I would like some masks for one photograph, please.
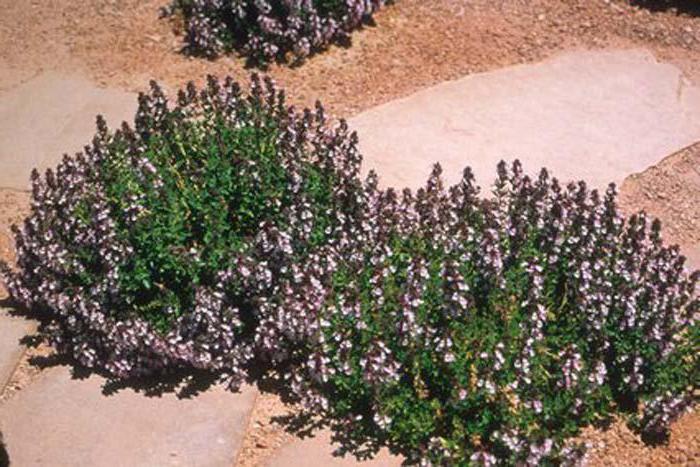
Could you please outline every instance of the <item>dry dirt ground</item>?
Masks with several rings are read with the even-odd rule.
[[[700,7],[691,0],[671,2],[680,8],[654,12],[619,0],[400,0],[376,16],[376,27],[369,27],[355,34],[352,48],[334,48],[313,58],[297,69],[274,65],[268,72],[302,105],[321,99],[334,114],[345,117],[439,82],[519,63],[538,61],[560,51],[573,48],[611,48],[646,47],[660,59],[678,65],[694,83],[700,83]],[[178,22],[158,20],[158,10],[168,0],[0,0],[0,92],[15,86],[48,69],[83,74],[102,84],[140,91],[152,77],[174,89],[190,79],[201,81],[207,73],[244,78],[249,72],[240,58],[228,57],[213,61],[196,60],[179,55]],[[621,203],[626,211],[644,209],[665,221],[667,240],[681,243],[691,251],[700,251],[700,150],[693,148],[673,155],[643,173],[629,178],[622,186]],[[696,411],[675,423],[669,446],[648,447],[619,422],[606,432],[585,434],[593,447],[590,458],[592,465],[700,465],[700,415]],[[276,448],[292,438],[269,420],[287,410],[272,394],[260,396],[238,464],[246,466],[261,465]],[[9,224],[19,221],[28,208],[28,194],[0,189],[0,258],[12,258]],[[31,373],[25,360],[11,385],[10,390],[18,390]]]
[[[669,156],[654,166],[639,174],[632,175],[625,180],[621,189],[621,204],[628,210],[642,210],[662,220],[666,240],[686,246],[687,253],[693,256],[694,264],[700,264],[700,144],[695,144]]]

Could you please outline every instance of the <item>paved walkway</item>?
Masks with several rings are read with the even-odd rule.
[[[26,319],[22,317],[11,316],[8,309],[0,307],[0,392],[5,388],[23,353],[24,349],[20,342],[22,338],[33,333],[36,326],[35,322]]]
[[[196,466],[206,467],[231,466],[242,441],[255,397],[255,390],[246,387],[240,394],[234,394],[220,387],[211,389],[191,399],[179,399],[171,392],[158,397],[147,397],[128,388],[108,397],[102,394],[103,378],[92,376],[85,380],[72,379],[68,367],[54,367],[43,372],[38,379],[0,407],[0,422],[11,461],[17,467],[108,467]]]
[[[37,167],[42,171],[56,165],[65,153],[73,154],[91,142],[95,132],[95,117],[99,114],[103,115],[111,127],[118,127],[123,120],[132,123],[136,105],[136,98],[134,94],[118,90],[100,88],[83,78],[67,77],[53,73],[46,73],[0,96],[0,187],[23,189],[29,188],[29,178],[32,168]]]
[[[349,125],[358,131],[366,168],[375,168],[386,186],[421,186],[427,178],[432,164],[439,160],[449,181],[457,181],[464,167],[471,166],[482,189],[490,187],[495,175],[497,161],[519,158],[528,172],[535,173],[547,166],[560,180],[583,179],[602,188],[612,181],[619,183],[628,175],[642,171],[666,156],[700,139],[700,90],[688,84],[676,67],[657,62],[650,53],[642,50],[609,52],[575,52],[562,55],[538,64],[516,66],[444,83],[370,110],[352,119]]]
[[[446,83],[371,110],[352,119],[350,125],[358,130],[367,166],[378,170],[384,185],[419,186],[424,182],[434,161],[441,161],[449,182],[457,179],[463,167],[471,164],[481,185],[488,188],[495,174],[495,166],[500,158],[520,158],[531,173],[546,165],[562,180],[584,178],[597,187],[623,180],[627,175],[642,171],[669,154],[700,139],[700,90],[688,85],[675,67],[658,63],[645,51],[576,52],[534,65],[519,66]],[[102,380],[95,375],[85,380],[70,379],[67,368],[57,367],[44,371],[36,381],[0,406],[0,426],[15,466],[65,466],[162,465],[231,466],[239,449],[255,399],[255,391],[249,388],[241,394],[228,394],[219,387],[192,399],[178,400],[172,393],[153,399],[128,389],[107,397],[101,393]],[[135,96],[120,91],[99,89],[85,80],[46,74],[0,96],[0,186],[26,188],[31,167],[52,167],[63,152],[79,150],[93,135],[94,114],[104,113],[111,125],[130,118],[135,106]],[[276,452],[269,461],[270,466],[337,466],[357,464],[351,459],[334,459],[327,432],[313,439],[295,441]],[[22,352],[17,339],[31,330],[27,322],[0,313],[0,385],[4,385]],[[382,456],[364,466],[396,466],[400,460],[383,452]]]

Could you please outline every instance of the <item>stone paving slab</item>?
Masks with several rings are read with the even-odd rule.
[[[179,399],[171,392],[158,397],[148,397],[129,388],[105,397],[102,392],[103,379],[94,375],[85,380],[71,379],[69,367],[54,367],[43,372],[35,382],[18,393],[0,408],[0,425],[12,464],[21,467],[134,467],[174,466],[231,467],[242,442],[256,393],[253,388],[248,387],[236,395],[220,387],[212,388],[191,399]]]
[[[95,133],[95,117],[99,114],[103,115],[111,127],[117,127],[124,121],[132,122],[137,104],[136,95],[118,90],[100,88],[84,78],[62,76],[52,72],[48,72],[0,95],[0,187],[23,189],[29,188],[29,176],[34,166],[42,171],[57,164],[65,153],[72,154],[90,143]]]
[[[5,387],[18,363],[24,351],[24,347],[18,342],[25,336],[33,333],[36,328],[36,322],[21,317],[11,316],[6,308],[0,308],[0,392]]]
[[[315,437],[297,440],[279,449],[266,465],[270,467],[346,467],[354,466],[369,467],[399,467],[402,463],[402,458],[390,454],[387,450],[383,450],[373,459],[366,461],[358,461],[353,456],[337,457],[332,454],[335,448],[331,443],[331,436],[329,431],[319,432]]]
[[[458,181],[465,166],[471,166],[482,189],[489,188],[495,177],[497,161],[519,158],[528,172],[535,173],[545,166],[562,181],[583,179],[594,186],[603,187],[612,181],[619,183],[628,175],[642,171],[667,155],[700,139],[700,90],[688,83],[676,67],[657,62],[650,52],[642,50],[582,51],[563,54],[541,63],[511,67],[444,83],[367,111],[350,120],[350,126],[358,132],[361,152],[365,155],[365,167],[377,170],[384,186],[415,187],[423,185],[434,162],[441,162],[448,182]]]

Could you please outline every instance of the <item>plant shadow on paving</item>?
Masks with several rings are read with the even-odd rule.
[[[72,380],[85,380],[94,375],[104,378],[102,392],[104,396],[112,396],[124,390],[132,390],[147,397],[160,397],[168,393],[174,393],[178,399],[191,399],[218,385],[218,375],[202,370],[185,369],[173,370],[165,374],[158,374],[146,377],[135,377],[124,379],[116,379],[105,372],[83,366],[74,359],[64,354],[54,353],[48,355],[33,355],[27,360],[31,366],[39,370],[62,366],[70,367]],[[253,362],[248,369],[247,383],[257,388],[260,392],[277,395],[290,410],[287,414],[272,416],[269,421],[278,425],[287,432],[300,439],[312,438],[325,426],[325,422],[314,417],[308,413],[295,412],[292,407],[299,402],[285,383],[282,376],[286,371],[283,367],[273,368],[262,362]],[[39,330],[49,323],[45,314],[25,308],[8,298],[0,301],[0,307],[7,308],[9,315],[39,322]],[[342,446],[333,455],[344,456],[350,454],[360,460],[370,460],[376,452],[372,449],[361,449],[348,439],[337,437],[334,433],[333,442]],[[36,348],[42,343],[38,333],[24,335],[19,342],[27,348]],[[7,456],[0,432],[0,467],[9,465],[5,460]]]
[[[94,375],[102,377],[105,381],[102,387],[103,395],[109,397],[128,389],[147,397],[160,397],[168,393],[174,393],[178,399],[190,399],[196,397],[218,384],[218,375],[202,370],[173,370],[165,374],[159,374],[146,377],[136,377],[118,380],[101,371],[85,367],[74,359],[64,354],[53,353],[49,355],[39,355],[31,356],[28,361],[31,366],[40,370],[61,366],[70,366],[72,380],[85,380]],[[299,439],[313,438],[326,423],[308,413],[296,412],[292,407],[299,402],[283,381],[284,368],[273,368],[262,362],[252,362],[247,383],[254,386],[261,392],[279,396],[283,403],[290,408],[288,414],[272,416],[269,420]],[[344,457],[349,454],[359,460],[370,460],[381,446],[369,448],[361,448],[350,440],[334,434],[332,439],[335,445],[341,445],[333,455]],[[11,316],[20,317],[38,322],[40,328],[48,323],[45,314],[23,308],[9,298],[0,301],[0,307],[6,308]],[[19,342],[27,348],[37,348],[41,343],[39,333],[25,335]],[[0,467],[8,465],[7,457],[0,432]]]
[[[48,356],[38,355],[30,357],[28,361],[30,365],[40,370],[60,366],[70,366],[72,378],[78,380],[85,380],[94,374],[105,379],[102,389],[103,395],[108,396],[114,395],[123,390],[129,389],[149,397],[160,397],[167,393],[174,393],[180,399],[190,399],[206,391],[216,384],[218,377],[210,372],[194,370],[173,370],[165,374],[154,375],[145,377],[135,377],[117,380],[104,372],[83,366],[70,356],[54,353]],[[11,316],[15,316],[37,321],[40,329],[47,324],[46,316],[31,310],[26,310],[10,299],[0,300],[0,307],[6,308]],[[40,345],[41,340],[38,334],[29,334],[20,339],[20,343],[29,348],[35,348]]]
[[[175,393],[179,399],[193,398],[219,384],[219,375],[206,370],[186,369],[174,369],[166,373],[148,376],[117,379],[102,371],[81,365],[78,361],[64,354],[54,353],[48,355],[39,355],[31,356],[28,361],[30,365],[40,370],[61,366],[70,366],[73,379],[84,380],[94,375],[104,378],[105,382],[102,387],[103,394],[107,396],[113,395],[123,390],[131,389],[148,397],[160,397],[167,393]],[[250,376],[245,380],[249,384],[255,386],[262,392],[278,395],[286,405],[298,402],[279,375],[284,374],[285,369],[272,367],[262,362],[251,362],[248,372]],[[10,316],[19,317],[37,322],[39,326],[38,331],[48,324],[47,314],[24,308],[10,298],[0,299],[0,307],[5,308]],[[283,423],[288,432],[297,434],[301,437],[311,436],[314,429],[319,426],[306,417],[293,415],[277,417],[273,421]],[[39,332],[23,336],[18,342],[28,348],[37,348],[42,342]]]
[[[0,467],[10,466],[9,456],[5,447],[3,440],[2,433],[0,433]]]
[[[261,362],[255,362],[250,369],[250,376],[248,383],[256,386],[260,392],[277,395],[285,405],[288,413],[281,415],[272,415],[268,421],[280,427],[288,433],[297,438],[303,440],[317,436],[323,428],[328,428],[331,420],[321,417],[311,412],[298,410],[300,401],[289,388],[282,375],[289,374],[290,369],[283,366],[273,367]],[[332,446],[335,450],[331,453],[335,457],[355,459],[359,461],[367,461],[373,459],[380,450],[386,446],[382,442],[387,440],[373,440],[365,439],[363,444],[358,443],[356,439],[346,436],[345,432],[333,430],[331,434]],[[392,454],[408,457],[409,452],[403,452],[396,446],[391,446],[390,450]]]
[[[653,12],[661,12],[673,9],[680,14],[685,14],[693,16],[700,16],[700,3],[696,0],[632,0],[631,3],[648,9]]]
[[[378,442],[374,442],[360,446],[356,441],[340,432],[333,431],[331,437],[332,444],[335,449],[332,454],[335,457],[345,458],[346,457],[353,458],[359,461],[368,461],[374,459],[377,454],[384,446]],[[305,439],[313,437],[317,435],[319,430],[325,427],[326,423],[322,420],[315,419],[311,414],[305,413],[293,413],[293,414],[274,416],[271,419],[272,422],[282,427],[289,433],[300,439]],[[400,455],[406,457],[409,453],[400,451],[394,446],[391,452],[395,455]]]

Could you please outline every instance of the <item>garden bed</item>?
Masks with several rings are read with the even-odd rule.
[[[659,56],[676,60],[692,75],[695,71],[690,59],[696,55],[695,20],[670,13],[652,16],[644,10],[632,10],[622,3],[580,2],[564,5],[557,2],[538,2],[527,11],[498,2],[476,2],[465,9],[455,2],[439,2],[427,9],[418,2],[408,1],[406,6],[378,14],[376,18],[380,28],[359,32],[354,49],[335,49],[308,62],[304,71],[273,68],[272,73],[288,87],[294,89],[299,101],[309,102],[321,95],[336,113],[348,115],[436,82],[473,72],[519,62],[536,60],[564,47],[574,46],[643,45],[651,47]],[[97,10],[108,26],[94,25],[80,4],[60,3],[43,7],[65,9],[71,13],[69,24],[55,18],[38,28],[43,28],[36,37],[45,44],[60,31],[65,36],[66,52],[59,47],[56,54],[44,47],[21,44],[27,57],[18,55],[15,40],[7,56],[19,76],[29,76],[39,65],[46,66],[56,59],[48,56],[68,57],[93,76],[105,82],[135,87],[143,85],[145,74],[152,74],[176,85],[193,76],[202,76],[204,71],[243,70],[239,62],[227,60],[211,63],[196,62],[174,55],[169,27],[150,18],[146,13],[156,2],[139,2],[136,8],[128,2],[100,5]],[[613,455],[637,457],[651,455],[658,459],[675,460],[679,447],[674,443],[667,451],[640,447],[641,451],[617,450],[614,441],[607,451]],[[692,431],[695,426],[692,416],[681,423],[678,429]],[[689,459],[699,450],[692,445],[679,448],[691,452],[684,456]],[[27,12],[17,5],[12,11],[20,20]],[[2,76],[2,84],[14,84],[15,77]],[[7,205],[12,217],[18,205],[11,201]],[[387,46],[392,50],[391,58],[386,59]],[[681,433],[675,437],[692,441]],[[468,34],[453,34],[470,28]],[[425,17],[425,22],[414,21],[418,17]],[[629,436],[620,442],[630,444]],[[537,25],[523,29],[522,24]],[[407,73],[414,79],[405,80]]]

